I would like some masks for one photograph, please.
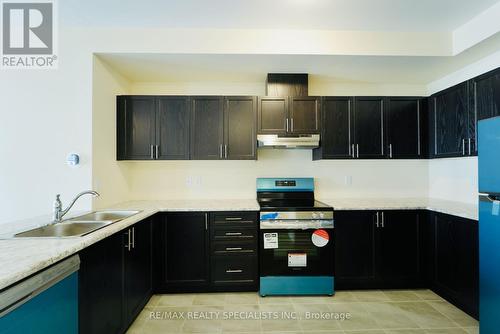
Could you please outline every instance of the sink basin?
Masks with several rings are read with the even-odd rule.
[[[58,223],[37,228],[16,234],[15,237],[67,237],[82,236],[88,234],[108,225],[112,223],[110,220],[105,222],[66,222]]]
[[[76,217],[68,220],[68,222],[104,222],[102,221],[111,222],[116,222],[132,216],[140,212],[141,211],[97,211],[91,213]]]

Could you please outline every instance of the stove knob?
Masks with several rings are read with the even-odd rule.
[[[318,214],[316,213],[312,213],[312,217],[313,219],[317,219],[318,218]]]
[[[324,213],[320,213],[319,215],[322,220],[324,217]]]

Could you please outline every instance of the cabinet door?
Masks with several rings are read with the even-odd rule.
[[[434,217],[436,245],[435,248],[435,288],[445,297],[470,314],[477,316],[478,308],[478,275],[478,237],[477,222],[443,214],[435,213]]]
[[[475,100],[475,105],[478,120],[480,120],[500,116],[500,69],[492,71],[473,79],[472,81]]]
[[[421,276],[419,215],[418,211],[406,210],[379,211],[379,226],[377,229],[377,247],[379,254],[378,269],[382,285],[389,288],[404,288],[415,287],[420,284]]]
[[[322,131],[320,148],[314,150],[313,155],[314,159],[335,159],[352,158],[351,111],[352,102],[351,98],[345,97],[325,97],[322,101],[322,110],[321,114],[322,122]]]
[[[189,160],[189,145],[190,123],[190,105],[189,97],[184,97],[180,96],[176,97],[158,97],[158,105],[156,129],[156,133],[157,159],[164,160],[174,160],[178,159]]]
[[[193,97],[192,102],[191,145],[191,159],[198,160],[214,160],[222,158],[223,132],[223,101],[221,97],[214,97],[209,96],[205,97]]]
[[[258,132],[261,134],[285,134],[289,130],[288,107],[288,99],[283,97],[259,97],[258,102]]]
[[[376,274],[375,251],[375,223],[374,219],[375,215],[373,211],[335,211],[335,275],[336,287],[342,289],[365,288],[370,288],[375,284]]]
[[[383,98],[379,97],[356,97],[354,104],[354,114],[353,118],[354,122],[354,132],[355,156],[358,158],[384,158],[384,144],[383,127],[384,123],[383,108]]]
[[[164,238],[165,242],[164,255],[165,260],[164,267],[164,283],[168,289],[173,289],[178,288],[182,290],[188,290],[193,287],[206,286],[209,281],[209,246],[208,219],[207,214],[201,213],[180,213],[178,214],[168,214],[164,223]]]
[[[225,97],[224,124],[225,133],[224,143],[225,141],[224,156],[226,159],[237,160],[256,160],[256,98],[252,97]]]
[[[290,120],[289,129],[291,133],[298,134],[314,134],[320,132],[320,98],[316,97],[290,97],[289,107],[290,109],[289,115]]]
[[[387,137],[386,146],[386,156],[389,158],[417,158],[421,157],[420,126],[420,99],[412,97],[391,97],[386,100],[385,110],[386,122],[386,133]]]
[[[467,154],[467,148],[469,135],[468,104],[468,83],[466,82],[450,88],[433,96],[432,101],[434,125],[433,129],[434,133],[434,157],[447,157],[462,156]]]
[[[156,106],[155,97],[151,96],[129,96],[125,97],[120,97],[118,101],[117,120],[117,142],[118,160],[150,160],[154,159],[155,131],[155,124]]]
[[[123,267],[123,233],[117,233],[81,251],[80,254],[81,261],[79,273],[79,333],[84,334],[104,334],[121,333],[123,321],[122,315]]]
[[[132,323],[135,318],[140,312],[151,296],[152,292],[152,259],[151,222],[147,220],[139,223],[128,229],[125,234],[124,261],[124,298],[125,320],[128,325]],[[130,248],[128,245],[128,239],[130,232]]]

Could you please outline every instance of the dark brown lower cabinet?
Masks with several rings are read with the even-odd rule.
[[[152,291],[151,278],[151,225],[149,220],[145,220],[123,231],[117,233],[87,248],[80,252],[81,264],[79,275],[79,333],[103,334],[124,333],[145,305],[151,296]]]
[[[379,288],[414,288],[422,285],[421,281],[420,234],[419,227],[420,221],[419,212],[410,210],[392,210],[378,211],[365,210],[361,211],[335,211],[335,275],[336,289]]]

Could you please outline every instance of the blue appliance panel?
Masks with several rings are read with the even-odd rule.
[[[261,296],[274,295],[334,295],[334,277],[330,276],[268,276],[260,278],[260,288],[259,293]]]
[[[78,272],[74,273],[34,297],[14,310],[0,318],[0,332],[3,334],[17,334],[21,333],[40,334],[55,333],[78,334]]]
[[[497,334],[500,327],[500,253],[499,249],[500,237],[500,202],[490,200],[485,196],[481,196],[479,204],[479,215],[480,279],[480,334]]]
[[[257,178],[257,192],[294,192],[305,191],[314,192],[314,178]]]
[[[479,193],[500,194],[500,117],[490,118],[491,119],[482,120],[478,122],[478,154],[479,158],[478,162],[479,180]]]

